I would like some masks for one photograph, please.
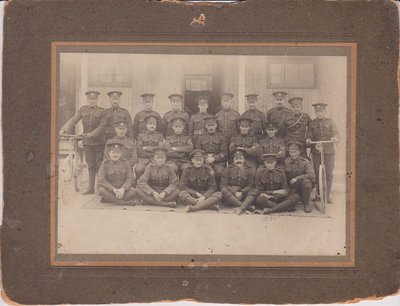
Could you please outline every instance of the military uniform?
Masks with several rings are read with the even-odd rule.
[[[185,123],[184,125],[184,129],[183,133],[184,135],[188,135],[188,127],[190,119],[188,113],[184,111],[178,110],[171,110],[164,114],[162,121],[163,131],[164,135],[169,136],[174,134],[172,128],[172,119],[177,118],[182,118],[182,121],[183,119]]]
[[[132,184],[133,180],[133,172],[129,162],[123,159],[119,159],[115,161],[108,159],[101,164],[98,175],[98,182],[97,182],[99,194],[103,202],[107,202],[119,204],[133,204],[133,199],[136,194],[136,190],[134,189]],[[126,189],[122,199],[117,199],[114,189],[120,189],[122,188]],[[107,146],[111,146],[115,144],[114,141]]]
[[[136,165],[138,160],[136,146],[136,141],[127,137],[125,137],[121,138],[116,136],[106,141],[106,146],[104,152],[104,159],[108,159],[109,157],[109,149],[107,145],[108,144],[116,141],[122,144],[123,146],[121,149],[122,154],[121,158],[129,162],[130,166],[132,167]]]
[[[284,131],[284,123],[286,119],[286,117],[292,114],[294,112],[288,108],[283,106],[281,107],[275,107],[267,111],[267,122],[277,122],[278,126],[278,130],[277,135],[281,137],[285,136]]]
[[[192,136],[192,139],[195,144],[199,136],[205,134],[204,118],[211,116],[209,113],[196,113],[191,116],[189,124],[189,135]]]
[[[281,138],[276,136],[272,137],[266,136],[266,137],[260,140],[259,145],[260,143],[261,154],[266,154],[270,153],[278,155],[277,156],[277,166],[282,168],[284,159],[285,159],[286,153],[285,141]],[[262,158],[260,155],[259,163],[262,164]]]
[[[333,138],[338,138],[339,136],[337,128],[335,124],[332,119],[326,118],[320,119],[316,118],[310,122],[306,138],[306,140],[313,141],[325,141],[330,140]],[[324,153],[324,158],[326,174],[327,190],[328,199],[329,199],[333,178],[333,174],[335,158],[335,150],[334,143],[327,143],[323,145]],[[321,163],[321,158],[320,151],[313,145],[311,150],[312,154],[314,170],[316,175],[316,182],[318,189],[319,177],[319,167]],[[317,103],[312,105],[317,109],[319,108],[324,110],[327,105],[322,103]]]
[[[269,171],[264,164],[257,171],[255,179],[255,184],[260,194],[257,198],[256,203],[257,207],[266,209],[270,212],[279,212],[288,210],[292,210],[295,206],[299,199],[298,194],[289,194],[288,189],[287,178],[283,169],[277,168],[276,167]],[[264,159],[272,158],[276,160],[276,154],[263,154]],[[265,194],[272,197],[270,199],[265,196]]]
[[[309,160],[300,156],[295,159],[291,157],[286,158],[284,162],[284,169],[288,180],[291,193],[296,193],[301,196],[304,207],[305,212],[311,212],[311,208],[309,206],[310,196],[315,180],[315,175],[314,170]],[[301,153],[301,143],[297,143],[293,143],[293,142],[289,144],[289,150],[296,149]],[[294,183],[289,183],[294,177],[297,181]]]
[[[136,114],[134,118],[133,129],[133,133],[135,138],[137,138],[140,133],[142,133],[146,132],[146,125],[145,118],[150,117],[148,116],[153,116],[157,118],[157,130],[160,131],[161,129],[161,118],[160,114],[152,110],[142,110]]]
[[[125,108],[117,107],[112,107],[105,110],[103,116],[97,129],[92,133],[96,136],[105,133],[106,139],[110,139],[116,135],[114,127],[115,123],[119,121],[123,121],[127,122],[128,130],[128,137],[133,138],[132,125],[132,121],[131,117],[129,113]]]
[[[254,183],[255,171],[245,163],[242,168],[234,164],[231,164],[227,166],[223,173],[221,183],[221,191],[223,195],[223,203],[228,206],[238,207],[245,211],[247,207],[251,205],[257,197],[258,193]],[[241,192],[243,197],[239,199],[235,196],[236,192]]]
[[[255,171],[257,167],[258,158],[261,153],[259,142],[255,136],[247,134],[248,135],[239,134],[232,137],[230,143],[229,147],[229,151],[232,152],[236,149],[239,148],[243,149],[246,153],[246,163]]]
[[[93,134],[93,132],[99,125],[104,112],[104,109],[96,105],[94,106],[84,105],[78,109],[77,113],[70,119],[69,119],[61,129],[64,132],[72,132],[76,124],[82,119],[83,133],[87,135],[82,141],[86,162],[88,166],[89,178],[89,189],[84,193],[94,193],[95,176],[103,160],[103,155],[105,143],[106,141],[103,133],[97,134]],[[99,93],[95,91],[89,91],[85,93],[87,96],[98,97]]]
[[[211,167],[203,163],[199,168],[196,167],[192,164],[183,171],[179,187],[181,191],[179,195],[179,201],[188,206],[188,211],[195,211],[205,209],[209,209],[216,206],[218,202],[222,197],[222,193],[217,191],[216,181]],[[194,150],[191,154],[191,158],[202,158],[204,161],[205,152],[200,150]],[[206,198],[202,201],[196,200],[201,196]]]
[[[215,161],[210,165],[215,172],[216,179],[218,185],[220,180],[220,179],[226,164],[227,158],[227,143],[225,137],[224,137],[218,133],[210,134],[207,131],[206,134],[199,136],[194,148],[202,150],[208,155],[214,156]]]
[[[218,130],[220,134],[226,137],[228,141],[235,133],[236,135],[236,123],[240,116],[240,114],[236,111],[232,109],[222,109],[215,115],[217,119],[218,125]]]
[[[265,114],[259,110],[257,109],[249,109],[240,116],[243,118],[247,118],[252,120],[252,122],[250,132],[253,135],[257,137],[257,139],[261,139],[264,133],[264,125],[266,122]]]
[[[160,132],[156,131],[148,131],[139,134],[137,140],[137,145],[138,163],[136,169],[136,177],[139,178],[143,173],[147,164],[149,163],[151,158],[153,154],[154,149],[158,147],[163,145],[164,140],[163,136]]]
[[[192,152],[194,147],[190,136],[184,135],[178,135],[174,134],[166,137],[165,145],[168,149],[167,156],[168,159],[167,164],[172,167],[177,175],[186,167],[190,164],[188,157],[190,152]]]
[[[147,165],[143,174],[139,179],[137,183],[137,192],[139,196],[144,202],[146,204],[160,206],[175,207],[177,202],[174,202],[177,198],[179,194],[178,183],[178,179],[174,171],[170,166],[165,164],[157,165],[151,162]],[[153,195],[154,191],[159,194],[164,193],[165,197],[161,200],[157,200]]]

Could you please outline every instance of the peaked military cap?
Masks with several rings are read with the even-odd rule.
[[[235,148],[232,152],[232,155],[233,157],[237,155],[241,155],[245,157],[247,156],[247,152],[243,149],[245,148],[239,147]]]
[[[195,99],[195,100],[198,104],[201,103],[207,102],[208,103],[210,98],[208,97],[210,96],[202,95],[201,96],[197,96]]]
[[[107,143],[107,147],[111,150],[119,150],[123,147],[125,146],[120,142],[117,140],[113,140],[115,141],[110,141]]]
[[[184,99],[182,98],[184,97],[180,94],[172,94],[168,96],[168,100],[169,98],[170,100],[174,98]]]
[[[244,96],[247,98],[249,98],[253,97],[257,98],[258,96],[258,94],[251,93]]]
[[[114,122],[113,126],[116,128],[127,128],[128,126],[127,122],[123,120],[119,120],[119,121]]]
[[[277,155],[272,153],[264,153],[266,154],[262,154],[263,160],[268,161],[276,161],[277,159]]]
[[[237,124],[239,125],[243,123],[248,123],[250,126],[253,121],[251,118],[244,117],[241,117],[237,120]]]
[[[176,125],[185,125],[186,122],[183,117],[177,116],[178,117],[173,117],[171,120],[171,124],[175,126]]]
[[[193,159],[204,159],[204,158],[206,154],[203,150],[195,149],[197,150],[193,150],[190,154],[190,158]]]
[[[98,97],[100,94],[100,92],[96,91],[88,91],[84,94],[87,95],[89,97]]]
[[[290,98],[288,101],[288,103],[292,106],[301,105],[303,100],[303,98],[299,97],[292,97],[294,98]]]
[[[213,123],[217,123],[217,117],[213,116],[208,116],[204,118],[204,123],[206,124]]]
[[[265,128],[268,129],[278,129],[278,124],[275,122],[268,122],[265,124]]]
[[[300,142],[296,141],[290,141],[288,144],[288,149],[291,150],[301,150],[302,148],[302,144]]]
[[[160,146],[153,149],[153,156],[157,156],[155,155],[161,156],[165,156],[167,151],[168,150],[164,147]]]
[[[144,93],[140,95],[142,98],[147,97],[153,97],[156,95],[152,93]]]
[[[111,91],[106,94],[109,96],[109,97],[114,96],[120,97],[123,93],[120,91]]]
[[[144,118],[145,123],[146,122],[150,119],[152,118],[156,119],[157,122],[159,118],[155,115],[154,114],[150,114],[148,115]]]
[[[234,95],[231,93],[225,92],[220,95],[221,98],[225,96],[230,97],[228,98],[233,98]]]
[[[316,104],[312,104],[312,105],[316,111],[321,111],[325,110],[328,105],[324,103],[314,103]]]
[[[273,92],[272,95],[276,98],[285,98],[283,97],[287,96],[287,92],[281,91],[275,91],[277,92]]]

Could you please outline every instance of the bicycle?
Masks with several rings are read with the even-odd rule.
[[[324,146],[323,144],[327,143],[331,143],[335,142],[332,140],[326,140],[324,141],[312,141],[308,143],[311,144],[315,144],[316,148],[320,153],[321,157],[321,163],[319,167],[319,190],[321,202],[321,211],[324,215],[326,213],[327,195],[326,171],[325,167],[324,152]]]
[[[83,137],[82,135],[66,134],[59,134],[59,147],[62,155],[63,149],[65,154],[67,154],[66,158],[63,161],[60,168],[63,173],[63,182],[69,185],[74,180],[74,187],[76,192],[78,192],[83,188],[81,188],[83,173],[84,170],[87,166],[85,162],[84,157],[83,147],[79,143]],[[67,142],[63,141],[66,140]]]

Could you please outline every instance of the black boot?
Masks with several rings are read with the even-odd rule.
[[[303,192],[303,200],[304,208],[304,212],[309,213],[311,212],[311,207],[309,203],[310,202],[311,190],[307,189],[304,189]]]
[[[89,186],[87,190],[82,193],[82,195],[85,195],[94,194],[94,186],[95,182],[96,170],[92,169],[89,169]]]

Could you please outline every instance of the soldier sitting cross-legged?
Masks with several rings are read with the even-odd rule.
[[[136,194],[136,191],[132,185],[133,179],[133,172],[129,162],[121,158],[122,153],[120,149],[124,146],[117,141],[108,143],[109,151],[109,159],[107,159],[101,164],[98,175],[98,191],[102,202],[106,202],[124,205],[135,205],[134,198]]]
[[[137,183],[137,193],[143,201],[143,204],[168,207],[176,207],[176,200],[179,194],[178,183],[178,179],[174,171],[170,166],[166,164],[166,148],[156,148],[154,151],[152,160],[146,167],[143,175],[139,179]]]
[[[221,191],[223,195],[223,205],[235,207],[235,211],[238,215],[244,213],[254,202],[258,194],[258,192],[254,184],[255,169],[248,166],[246,162],[246,151],[242,149],[237,149],[232,152],[233,158],[233,164],[228,165],[224,171],[221,182]],[[254,211],[254,206],[252,206],[252,207]]]
[[[204,163],[205,157],[205,152],[201,150],[194,150],[190,155],[192,163],[189,167],[184,170],[180,182],[180,187],[179,202],[186,205],[186,211],[191,212],[208,209],[215,210],[219,210],[218,203],[222,197],[222,193],[217,191],[217,188],[212,168]]]
[[[276,154],[263,154],[264,165],[257,170],[255,181],[256,186],[260,193],[256,201],[256,207],[264,210],[264,214],[268,214],[285,211],[292,211],[299,199],[298,194],[289,194],[287,182],[287,178],[283,169],[277,168],[275,167],[277,159]]]

